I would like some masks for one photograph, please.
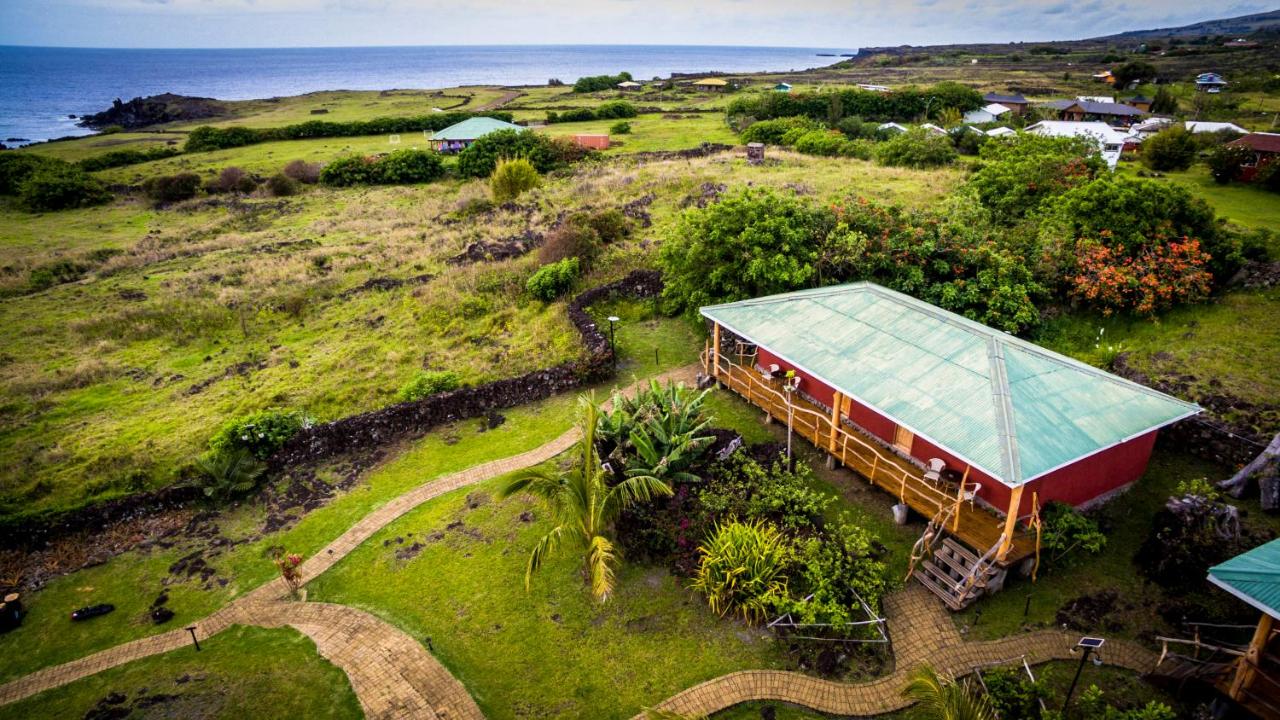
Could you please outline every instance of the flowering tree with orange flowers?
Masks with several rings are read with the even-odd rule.
[[[1072,296],[1101,309],[1104,314],[1128,311],[1147,316],[1179,303],[1198,301],[1206,297],[1211,290],[1213,277],[1207,268],[1210,256],[1201,249],[1199,240],[1184,237],[1178,240],[1149,244],[1131,255],[1122,248],[1091,240],[1077,241],[1077,265],[1075,274],[1069,279]]]

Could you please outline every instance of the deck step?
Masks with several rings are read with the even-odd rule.
[[[936,595],[953,611],[961,611],[965,606],[954,595],[938,585],[931,577],[921,570],[917,570],[912,574],[919,582]]]
[[[935,563],[927,559],[921,563],[921,567],[928,576],[937,584],[958,600],[967,602],[977,598],[981,594],[982,586],[975,584],[968,588],[962,598],[956,587],[965,580],[963,576],[958,577],[949,573],[946,569],[940,567]]]
[[[971,567],[979,561],[978,556],[973,552],[959,543],[949,536],[943,538],[942,543],[942,547],[958,557],[963,558],[967,566]]]
[[[996,591],[1002,583],[1004,571],[991,566],[983,566],[985,571],[969,580],[980,560],[974,553],[949,537],[944,537],[934,551],[932,557],[923,559],[913,574],[922,584],[941,599],[953,611],[962,610],[986,593]]]

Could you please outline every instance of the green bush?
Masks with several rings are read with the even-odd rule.
[[[1181,125],[1173,125],[1146,139],[1141,145],[1141,159],[1144,165],[1150,169],[1158,171],[1183,170],[1190,168],[1194,161],[1198,150],[1198,143],[1194,135]]]
[[[195,173],[186,172],[168,176],[159,176],[150,178],[144,182],[142,188],[147,197],[159,205],[185,200],[195,197],[201,187],[201,178]]]
[[[1070,554],[1077,551],[1090,554],[1097,554],[1105,547],[1107,539],[1095,522],[1065,503],[1049,502],[1044,507],[1041,513],[1042,523],[1041,546],[1050,563],[1060,562]]]
[[[445,171],[443,162],[438,153],[429,150],[409,149],[403,149],[394,151],[379,159],[376,163],[379,175],[379,182],[383,184],[414,184],[431,182],[443,176]]]
[[[60,260],[34,268],[30,271],[28,283],[30,288],[35,291],[46,289],[55,285],[76,281],[82,278],[89,269],[87,265],[68,260]]]
[[[877,159],[882,165],[916,168],[938,167],[950,164],[957,158],[957,152],[949,137],[935,134],[919,128],[912,128],[906,132],[900,133],[879,145],[876,154]]]
[[[795,116],[754,122],[741,133],[741,138],[744,143],[757,142],[776,145],[784,144],[783,139],[790,131],[801,130],[805,132],[823,130],[822,124],[810,118],[801,116]]]
[[[615,75],[603,75],[582,77],[577,80],[572,88],[574,93],[584,93],[613,90],[619,83],[633,80],[631,74],[625,71]]]
[[[545,119],[548,124],[576,122],[583,122],[592,121],[597,119],[597,112],[589,108],[575,108],[560,112],[552,111],[548,111]]]
[[[539,173],[545,173],[556,168],[559,162],[548,138],[543,134],[531,131],[503,130],[484,135],[458,154],[457,172],[464,177],[486,178],[492,175],[500,159],[524,158],[530,162]]]
[[[29,152],[11,151],[0,152],[0,195],[17,195],[20,191],[22,183],[38,170],[53,167],[61,167],[67,165],[62,161]]]
[[[824,130],[814,130],[806,133],[798,138],[794,144],[795,150],[805,154],[830,157],[841,155],[844,147],[849,141],[841,134],[837,132]]]
[[[982,164],[966,183],[985,207],[991,210],[997,223],[1011,224],[1034,212],[1042,203],[1094,178],[1106,167],[1095,146],[1088,138],[1059,138],[1020,133],[1015,137],[994,139],[983,144],[979,153]]]
[[[382,177],[374,159],[359,155],[353,155],[338,158],[327,163],[320,171],[319,179],[322,184],[342,187],[363,184],[377,184]]]
[[[265,141],[267,139],[262,132],[251,128],[237,126],[224,128],[216,128],[208,126],[202,126],[194,129],[190,132],[184,146],[184,152],[200,152],[227,149],[245,146]]]
[[[18,194],[20,203],[30,211],[52,211],[97,205],[110,201],[111,195],[103,183],[78,168],[65,163],[43,165],[27,176],[21,182]]]
[[[590,227],[595,231],[600,242],[604,244],[611,244],[627,238],[632,233],[633,223],[620,209],[610,208],[594,212],[575,214],[575,222],[580,222]]]
[[[513,201],[522,194],[537,187],[541,183],[541,178],[537,171],[527,159],[521,158],[507,160],[500,160],[489,180],[490,188],[494,201],[499,204]]]
[[[868,619],[861,602],[874,609],[878,608],[888,585],[887,567],[879,558],[878,541],[866,530],[841,519],[818,534],[800,538],[794,544],[792,569],[788,572],[787,593],[775,598],[770,612],[776,616],[790,614],[793,621],[800,623],[832,626],[838,635],[873,634],[872,628],[864,627],[859,631],[839,626]]]
[[[461,384],[461,380],[457,373],[450,371],[419,371],[410,381],[400,388],[397,394],[397,401],[402,402],[418,401],[429,396],[457,389]]]
[[[910,121],[927,114],[936,115],[948,108],[954,108],[962,113],[983,106],[982,95],[972,88],[953,82],[942,82],[930,87],[909,87],[886,93],[855,89],[818,93],[748,93],[733,99],[725,110],[729,117],[751,117],[761,121],[794,116],[803,116],[837,125],[847,116],[855,116],[877,121]]]
[[[761,522],[749,523],[734,521],[717,527],[712,535],[699,549],[702,558],[697,575],[690,586],[705,595],[712,610],[722,616],[735,612],[748,622],[757,623],[766,620],[775,598],[785,592],[788,549],[785,538],[774,528]]]
[[[578,257],[568,257],[559,261],[541,267],[527,280],[526,287],[533,296],[545,302],[551,302],[570,290],[580,271],[580,262]]]
[[[513,119],[512,113],[504,111],[486,111],[481,113],[463,112],[433,113],[421,116],[388,117],[342,122],[315,120],[273,128],[249,128],[237,126],[222,128],[204,126],[194,129],[188,136],[184,151],[193,152],[232,148],[272,141],[336,137],[345,137],[430,131],[437,131],[472,117],[489,117],[509,122]]]
[[[630,122],[620,121],[610,126],[609,131],[611,135],[622,135],[629,134],[633,131]]]
[[[722,196],[719,201],[701,209],[688,209],[680,215],[661,247],[659,261],[664,274],[664,297],[673,307],[693,313],[700,306],[763,296],[805,287],[815,279],[819,245],[819,213],[793,195],[783,195],[766,188],[743,188]]]
[[[182,151],[175,147],[159,147],[143,150],[117,150],[81,160],[76,163],[83,171],[90,172],[154,161],[179,155]]]
[[[596,108],[596,117],[599,119],[618,119],[633,118],[638,115],[637,109],[629,102],[620,100],[616,100],[603,103]]]
[[[584,270],[589,267],[602,245],[618,241],[628,236],[632,228],[632,221],[616,208],[595,212],[577,212],[567,217],[547,235],[539,252],[539,259],[544,265],[573,257],[579,258]]]
[[[282,197],[295,195],[298,191],[298,182],[283,173],[278,173],[266,179],[265,186],[269,194],[274,197]]]
[[[216,454],[244,450],[256,458],[265,460],[277,451],[297,432],[310,425],[311,421],[302,412],[272,408],[234,419],[223,425],[209,441],[210,451]]]
[[[197,482],[206,497],[219,501],[223,501],[248,493],[256,487],[265,470],[264,465],[250,452],[242,448],[213,450],[196,460],[196,467],[199,472]]]
[[[1242,164],[1251,160],[1254,152],[1248,147],[1240,146],[1223,145],[1210,152],[1206,161],[1212,178],[1217,184],[1227,184],[1238,177]]]

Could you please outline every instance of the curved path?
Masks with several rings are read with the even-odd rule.
[[[900,693],[911,668],[928,662],[946,677],[966,673],[976,666],[1026,658],[1029,663],[1068,658],[1077,636],[1051,629],[989,642],[964,642],[944,608],[922,587],[914,584],[884,600],[896,660],[893,674],[865,683],[838,683],[787,671],[741,671],[714,678],[677,694],[658,705],[662,709],[693,716],[706,715],[748,701],[777,700],[841,715],[877,715],[907,706]],[[284,583],[276,578],[194,624],[198,635],[204,639],[236,624],[269,627],[291,626],[312,638],[320,654],[345,671],[368,719],[482,720],[483,715],[464,686],[415,639],[369,613],[343,605],[286,601]],[[304,582],[319,576],[384,527],[425,502],[455,490],[542,463],[569,449],[579,439],[575,428],[537,448],[447,475],[415,488],[377,508],[302,564]],[[0,704],[9,703],[131,661],[188,646],[191,636],[183,628],[112,647],[74,661],[35,672],[0,686]],[[1102,655],[1107,662],[1141,672],[1155,668],[1155,654],[1131,642],[1111,641]],[[657,379],[692,382],[697,367],[690,366],[664,373]]]
[[[316,641],[319,652],[346,672],[368,718],[483,718],[464,686],[414,640],[396,628],[362,611],[339,605],[286,601],[287,587],[278,577],[193,624],[202,640],[237,624],[271,627],[291,625]],[[532,450],[459,471],[420,485],[377,508],[303,563],[301,571],[304,583],[319,576],[384,527],[425,502],[450,492],[544,462],[572,447],[579,437],[576,427]],[[43,669],[0,686],[0,705],[10,703],[138,659],[179,649],[192,641],[186,629],[177,629],[103,650],[80,659]],[[698,366],[685,366],[657,376],[660,381],[693,382]],[[634,392],[634,385],[623,392]]]

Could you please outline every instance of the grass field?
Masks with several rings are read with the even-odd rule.
[[[298,717],[332,720],[355,720],[365,717],[344,673],[319,656],[312,641],[295,630],[234,627],[202,643],[200,653],[188,647],[123,665],[8,705],[0,705],[0,720],[62,720],[68,718],[200,718],[204,720],[287,720]]]
[[[1175,183],[1183,186],[1210,204],[1219,216],[1242,226],[1274,230],[1280,227],[1280,198],[1274,193],[1243,183],[1232,183],[1225,185],[1214,182],[1205,166],[1197,165],[1186,171],[1172,171],[1164,173],[1157,181]],[[1137,163],[1125,163],[1120,166],[1120,174],[1133,177],[1142,167]]]

